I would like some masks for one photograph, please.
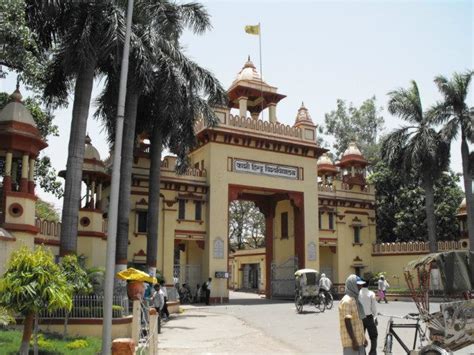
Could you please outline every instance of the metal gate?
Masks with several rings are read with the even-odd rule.
[[[272,261],[271,268],[271,290],[272,298],[289,299],[293,299],[295,292],[295,278],[294,274],[298,267],[298,261],[297,257],[291,257],[281,265],[277,265]]]
[[[202,282],[207,281],[201,279],[201,265],[194,265],[187,264],[183,265],[174,265],[174,276],[177,280],[180,285],[187,283],[193,291],[195,289],[197,284],[201,284]]]

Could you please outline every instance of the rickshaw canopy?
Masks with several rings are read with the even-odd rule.
[[[444,288],[448,293],[471,290],[474,290],[474,252],[466,251],[448,251],[450,252],[433,253],[410,262],[405,269],[405,272],[412,272],[416,270],[433,268],[434,265],[439,270]]]
[[[316,270],[314,269],[304,268],[306,269],[301,269],[296,271],[295,274],[295,276],[300,276],[307,273],[320,273]]]

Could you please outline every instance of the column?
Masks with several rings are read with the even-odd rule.
[[[265,246],[266,250],[265,261],[265,292],[268,299],[272,298],[271,297],[271,267],[273,259],[273,229],[275,213],[275,208],[276,202],[272,200],[267,200],[269,201],[255,203],[256,204],[265,217]]]
[[[96,184],[95,180],[92,180],[91,187],[91,197],[89,206],[91,209],[95,209],[95,200]]]
[[[239,105],[239,114],[241,118],[246,118],[247,114],[247,102],[248,98],[246,97],[240,97],[239,99],[238,97]]]
[[[271,103],[268,105],[269,113],[269,121],[272,123],[277,123],[276,110],[276,105],[275,103]]]
[[[3,182],[4,190],[5,191],[11,191],[12,186],[11,185],[11,181],[12,181],[11,177],[12,173],[12,160],[13,156],[12,152],[8,152],[6,153],[5,170],[5,174]]]
[[[101,181],[98,185],[97,192],[97,196],[96,207],[97,209],[101,209],[102,207],[102,201],[101,203],[102,197],[102,183]]]
[[[355,175],[355,166],[351,166],[351,176],[354,177]]]
[[[28,182],[28,191],[30,194],[34,194],[34,190],[35,186],[34,182],[35,168],[35,158],[30,158],[29,163]]]
[[[29,158],[28,154],[24,154],[22,157],[21,177],[20,182],[20,191],[23,192],[28,192],[28,176],[29,162]]]

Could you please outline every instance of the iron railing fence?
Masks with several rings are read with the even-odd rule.
[[[73,306],[67,317],[70,318],[103,318],[103,308],[104,296],[90,295],[77,295],[73,297]],[[113,318],[121,318],[130,315],[129,304],[129,299],[125,296],[113,296]],[[60,309],[52,312],[45,310],[40,312],[40,318],[65,318],[67,311],[64,309]]]

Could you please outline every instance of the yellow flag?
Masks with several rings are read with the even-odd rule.
[[[249,34],[255,35],[259,35],[260,33],[260,24],[256,25],[249,25],[245,26],[245,32]]]

